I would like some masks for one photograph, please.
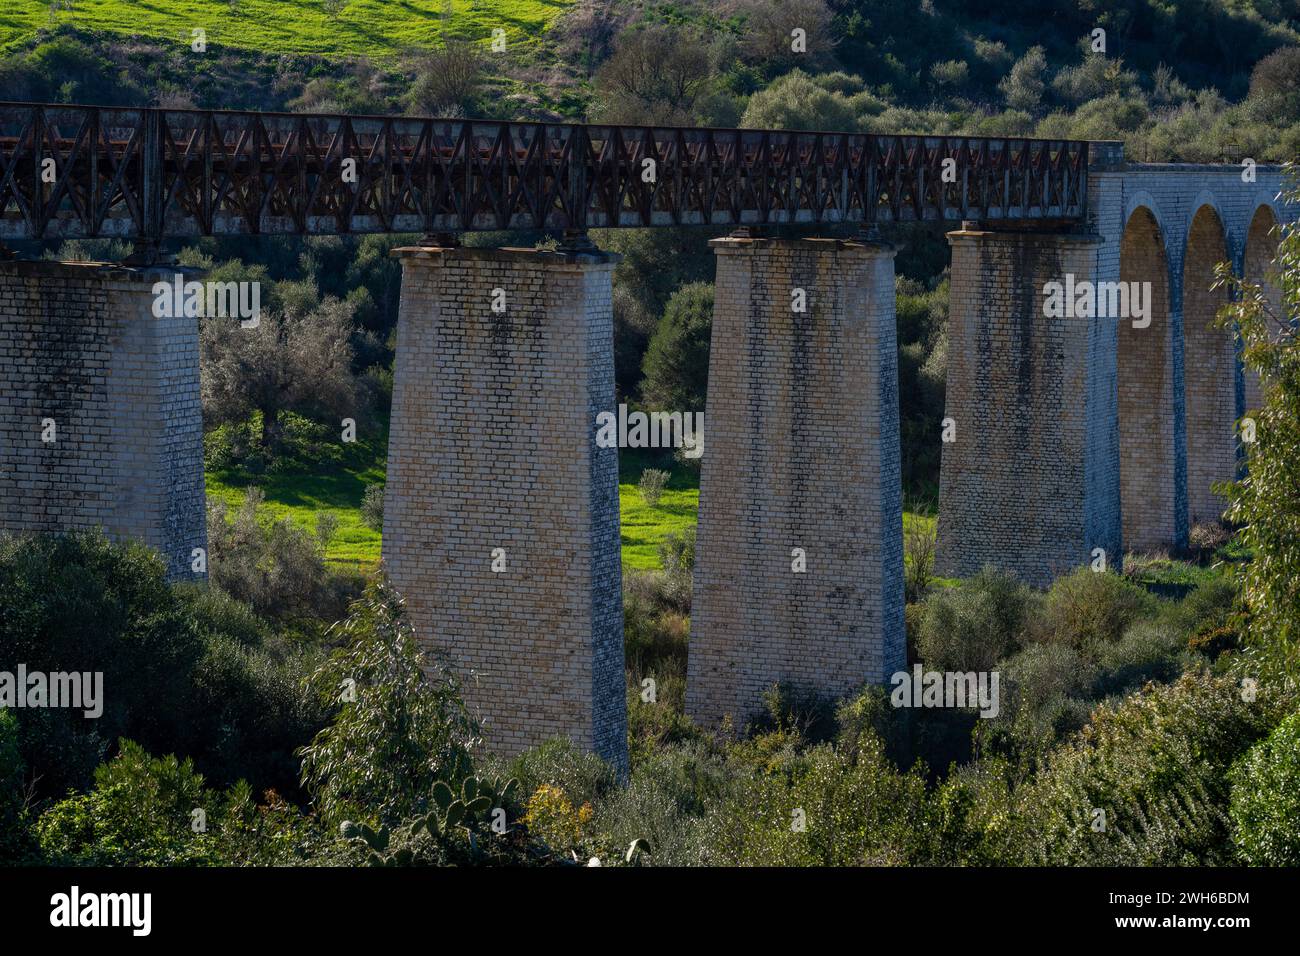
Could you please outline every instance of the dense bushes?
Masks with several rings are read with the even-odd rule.
[[[43,794],[56,794],[87,785],[93,771],[119,737],[132,737],[163,749],[191,713],[190,678],[204,653],[203,642],[163,580],[164,567],[159,555],[140,545],[114,546],[101,536],[78,535],[61,537],[0,538],[0,666],[11,671],[21,662],[29,671],[103,673],[103,715],[86,719],[81,710],[48,708],[17,710],[20,742],[26,763]]]
[[[201,586],[172,587],[165,583],[162,559],[142,545],[113,545],[99,534],[0,538],[0,668],[12,670],[21,662],[30,671],[103,673],[103,714],[87,719],[80,710],[47,708],[16,710],[18,746],[39,797],[50,797],[88,786],[95,769],[123,737],[135,740],[150,753],[186,753],[203,772],[225,785],[245,776],[257,786],[294,793],[296,774],[292,751],[306,742],[324,717],[299,688],[303,664],[298,652],[268,639],[265,624],[228,598]]]
[[[1274,714],[1261,701],[1245,701],[1239,684],[1229,679],[1187,675],[1173,685],[1158,685],[1113,707],[1098,708],[1085,732],[1053,754],[1045,771],[1024,790],[1022,847],[1024,862],[1052,865],[1148,865],[1226,864],[1233,862],[1229,807],[1229,769],[1236,759],[1268,732]]]
[[[325,563],[325,551],[336,528],[336,519],[327,511],[318,512],[314,535],[288,518],[264,522],[259,513],[264,497],[260,489],[249,487],[239,508],[231,516],[225,503],[217,498],[208,500],[209,570],[212,581],[226,593],[250,606],[255,613],[276,622],[282,629],[317,638],[325,623],[341,618],[354,594],[357,584],[344,576],[331,574]]]
[[[1267,739],[1255,745],[1232,770],[1231,817],[1236,828],[1235,839],[1244,862],[1255,865],[1300,866],[1300,712],[1295,712],[1281,723]]]
[[[1143,590],[1113,574],[1099,573],[1084,567],[1055,581],[1045,597],[1039,639],[1067,644],[1081,653],[1093,653],[1103,646],[1118,641],[1128,626],[1153,606],[1153,599]]]
[[[193,710],[163,700],[163,716],[184,729],[165,736],[128,711],[115,724],[153,733],[154,744],[96,741],[109,758],[82,791],[24,808],[27,783],[52,751],[39,749],[25,767],[20,715],[0,714],[0,848],[8,860],[34,856],[60,863],[170,865],[403,862],[412,865],[569,863],[595,857],[604,864],[1098,864],[1290,863],[1296,861],[1297,719],[1273,727],[1294,700],[1246,693],[1237,680],[1201,673],[1210,659],[1190,647],[1201,621],[1231,603],[1214,579],[1180,604],[1149,598],[1115,575],[1066,576],[1040,597],[994,571],[926,595],[920,610],[922,661],[927,668],[998,669],[1004,676],[1002,714],[988,721],[969,710],[894,708],[885,689],[872,688],[829,711],[825,702],[776,688],[769,715],[736,740],[704,734],[681,714],[685,647],[663,641],[675,611],[657,576],[628,587],[633,627],[644,627],[629,690],[632,772],[625,785],[598,758],[556,740],[506,763],[478,754],[478,732],[449,673],[419,653],[397,596],[377,581],[329,639],[340,646],[328,657],[291,653],[247,607],[209,587],[117,580],[142,554],[92,537],[5,544],[0,569],[13,583],[3,617],[10,641],[51,617],[74,622],[71,608],[33,601],[28,574],[58,558],[97,574],[99,601],[78,609],[131,622],[130,633],[155,640],[163,623],[193,643],[182,682]],[[293,744],[329,720],[300,755],[313,810],[307,813],[262,788],[294,767]],[[454,820],[435,796],[440,785],[447,793],[492,795]],[[637,671],[656,674],[659,695],[642,696]],[[231,776],[252,770],[264,781],[257,789]],[[300,676],[310,670],[311,699],[303,698]]]
[[[60,801],[42,815],[36,829],[41,848],[49,861],[60,864],[101,865],[183,865],[207,862],[207,817],[216,811],[201,775],[195,772],[191,759],[179,760],[174,756],[153,759],[135,742],[123,740],[116,757],[96,770],[94,786],[89,792]]]

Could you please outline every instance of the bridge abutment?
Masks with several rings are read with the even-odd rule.
[[[1075,315],[1071,284],[1117,279],[1118,263],[1097,236],[964,230],[949,234],[952,254],[946,405],[935,571],[942,576],[965,577],[992,565],[1040,587],[1073,567],[1092,562],[1094,548],[1101,548],[1112,566],[1121,561],[1116,362],[1117,319]],[[1046,316],[1047,283],[1061,283],[1064,317]]]
[[[617,257],[605,253],[463,248],[399,249],[403,270],[384,518],[383,554],[391,580],[404,596],[421,644],[441,651],[463,679],[467,703],[485,719],[484,737],[492,750],[509,755],[561,735],[599,754],[621,771],[627,767],[617,449],[596,446],[596,415],[614,408],[611,276]]]
[[[101,528],[114,539],[138,539],[160,551],[173,581],[205,577],[192,570],[194,548],[207,549],[199,375],[198,321],[192,316],[155,316],[153,286],[157,281],[171,282],[175,269],[135,269],[103,264],[0,260],[0,529],[16,533],[63,532]]]
[[[868,682],[880,683],[904,666],[902,533],[893,249],[873,243],[730,238],[716,240],[717,270],[706,417],[707,440],[701,481],[686,704],[690,716],[714,726],[730,715],[738,731],[763,705],[763,693],[776,682],[821,695],[842,695]]]

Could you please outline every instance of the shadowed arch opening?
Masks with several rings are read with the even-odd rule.
[[[1206,204],[1196,212],[1189,232],[1183,272],[1183,356],[1186,421],[1187,503],[1190,523],[1219,521],[1226,502],[1212,491],[1212,484],[1234,478],[1236,467],[1234,426],[1236,418],[1235,395],[1235,349],[1232,332],[1216,324],[1217,313],[1228,301],[1227,289],[1213,289],[1215,264],[1229,259],[1224,227],[1216,211]]]
[[[1169,273],[1164,241],[1158,223],[1149,208],[1139,206],[1128,219],[1120,246],[1120,279],[1131,289],[1136,282],[1150,308],[1150,324],[1135,328],[1133,318],[1120,316],[1118,323],[1117,364],[1122,536],[1126,549],[1134,551],[1168,550],[1175,542],[1175,465],[1173,424],[1172,325],[1170,318]]]
[[[1247,234],[1243,260],[1243,277],[1246,282],[1260,284],[1268,301],[1277,314],[1281,314],[1281,290],[1269,280],[1278,245],[1277,219],[1272,209],[1265,204],[1256,210]],[[1246,367],[1243,371],[1244,387],[1244,412],[1258,410],[1262,403],[1261,381],[1258,373]]]

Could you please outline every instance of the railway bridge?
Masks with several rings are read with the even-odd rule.
[[[1231,333],[1213,328],[1212,263],[1227,258],[1248,277],[1262,276],[1287,210],[1278,204],[1279,170],[1169,166],[1126,164],[1120,144],[1023,139],[577,125],[413,118],[109,108],[0,103],[0,244],[118,236],[136,247],[121,266],[0,257],[0,529],[25,533],[96,527],[158,547],[174,578],[194,577],[205,538],[197,317],[156,307],[155,284],[175,280],[161,253],[167,239],[215,235],[407,233],[420,237],[404,248],[382,555],[423,642],[442,649],[463,673],[491,745],[509,754],[558,734],[626,766],[617,450],[595,441],[597,417],[614,407],[611,284],[616,258],[591,244],[589,228],[728,227],[713,243],[717,266],[687,695],[687,711],[705,723],[748,719],[773,681],[838,695],[904,668],[902,528],[893,249],[879,237],[884,223],[953,221],[948,404],[941,480],[939,570],[962,575],[993,563],[1039,585],[1102,549],[1175,546],[1218,507],[1208,484],[1235,470],[1234,424],[1255,393],[1239,369]],[[460,235],[530,229],[556,236],[553,248],[467,248]],[[1077,307],[1090,283],[1107,307],[1120,289],[1140,289],[1123,309]],[[800,224],[836,231],[841,238],[780,238],[778,227]],[[1052,283],[1070,291],[1064,313],[1047,305]]]

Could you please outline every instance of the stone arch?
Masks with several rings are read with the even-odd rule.
[[[1247,282],[1261,284],[1268,301],[1277,314],[1281,315],[1281,290],[1269,280],[1278,243],[1278,217],[1270,204],[1264,203],[1256,209],[1246,234],[1242,265],[1242,277]],[[1261,383],[1258,373],[1246,367],[1243,371],[1244,397],[1243,414],[1259,409],[1262,403]]]
[[[1175,443],[1173,428],[1173,378],[1170,274],[1164,236],[1152,207],[1140,205],[1128,216],[1120,245],[1120,281],[1143,289],[1143,302],[1149,309],[1149,324],[1122,316],[1118,319],[1117,368],[1122,539],[1130,551],[1166,550],[1176,542]]]
[[[1220,520],[1225,503],[1211,488],[1215,482],[1233,479],[1236,469],[1235,434],[1236,407],[1234,338],[1232,332],[1216,325],[1217,313],[1228,300],[1227,289],[1213,289],[1215,264],[1232,259],[1223,220],[1211,204],[1197,207],[1187,234],[1183,268],[1183,369],[1188,522],[1193,523]]]

